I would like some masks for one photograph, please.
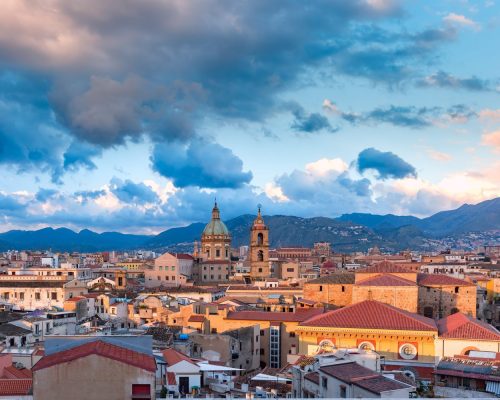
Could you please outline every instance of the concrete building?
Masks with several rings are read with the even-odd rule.
[[[194,259],[190,255],[184,254],[173,254],[168,252],[155,259],[154,266],[149,266],[144,270],[146,288],[164,286],[176,286],[185,285],[192,276],[193,263]]]
[[[48,339],[45,344],[45,355],[33,366],[33,395],[35,400],[98,399],[106,400],[139,399],[155,399],[155,381],[156,363],[151,350],[151,337],[143,336],[139,337],[56,337]]]

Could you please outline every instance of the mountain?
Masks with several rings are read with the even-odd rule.
[[[337,219],[322,217],[306,218],[279,215],[263,217],[270,230],[270,247],[301,246],[312,246],[314,242],[323,241],[330,242],[335,250],[344,252],[363,251],[376,245],[383,250],[394,251],[410,248],[417,249],[422,248],[429,249],[441,245],[449,246],[450,241],[439,238],[456,238],[461,244],[468,232],[483,232],[496,231],[497,233],[488,236],[474,235],[470,247],[476,246],[478,239],[483,244],[488,241],[493,243],[498,242],[500,229],[500,197],[473,205],[466,204],[454,210],[440,212],[429,217],[421,219],[412,216],[380,215],[357,213],[343,215]],[[84,229],[78,233],[66,228],[53,229],[49,228],[33,231],[14,230],[0,234],[0,251],[11,249],[51,249],[55,251],[73,251],[90,252],[94,251],[146,249],[158,250],[191,251],[193,242],[200,239],[205,223],[197,222],[184,227],[171,228],[155,236],[124,234],[116,232],[97,233]],[[255,216],[247,214],[225,221],[232,236],[232,243],[235,247],[248,244],[249,238],[249,231]]]
[[[46,228],[33,231],[14,230],[3,233],[0,233],[0,246],[3,250],[12,249],[29,249],[34,250],[51,249],[54,251],[72,251],[89,252],[111,250],[122,250],[136,248],[140,246],[148,240],[151,236],[125,234],[114,232],[106,232],[99,234],[86,229],[78,233],[66,228]]]
[[[475,205],[465,204],[454,210],[439,212],[427,218],[422,219],[418,226],[426,232],[436,236],[454,234],[475,231],[500,230],[500,197],[490,200],[484,201]]]
[[[421,221],[419,218],[412,216],[399,216],[391,214],[381,215],[358,213],[353,213],[349,214],[344,214],[337,219],[341,221],[347,221],[366,226],[367,227],[378,230],[398,228],[407,225],[417,225]]]

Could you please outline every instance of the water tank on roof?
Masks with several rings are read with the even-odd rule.
[[[183,334],[185,333],[179,335],[179,337],[180,340],[187,340],[189,339],[189,335],[187,334]]]

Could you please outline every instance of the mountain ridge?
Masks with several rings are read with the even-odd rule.
[[[337,218],[319,217],[309,218],[283,215],[263,216],[271,231],[270,238],[272,247],[287,246],[312,246],[313,242],[324,241],[332,243],[332,247],[339,251],[363,251],[375,245],[393,251],[409,248],[419,248],[427,246],[429,241],[447,235],[454,235],[470,232],[500,230],[500,197],[473,205],[465,204],[453,210],[441,211],[429,217],[423,218],[390,214],[382,215],[363,213],[344,214]],[[170,228],[156,235],[139,235],[110,232],[97,233],[85,228],[77,232],[67,228],[44,228],[37,230],[12,230],[0,234],[0,251],[29,249],[34,250],[51,249],[55,251],[72,251],[89,252],[111,250],[125,250],[144,249],[159,250],[171,248],[190,249],[194,240],[199,240],[206,223],[196,222],[183,227]],[[232,236],[232,243],[235,247],[248,244],[249,230],[256,215],[244,214],[225,221]]]

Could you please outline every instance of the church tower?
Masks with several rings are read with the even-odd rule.
[[[250,263],[250,276],[254,279],[261,280],[270,277],[269,256],[269,229],[265,224],[261,214],[261,207],[259,204],[257,218],[255,219],[251,228],[250,243],[249,255]]]

